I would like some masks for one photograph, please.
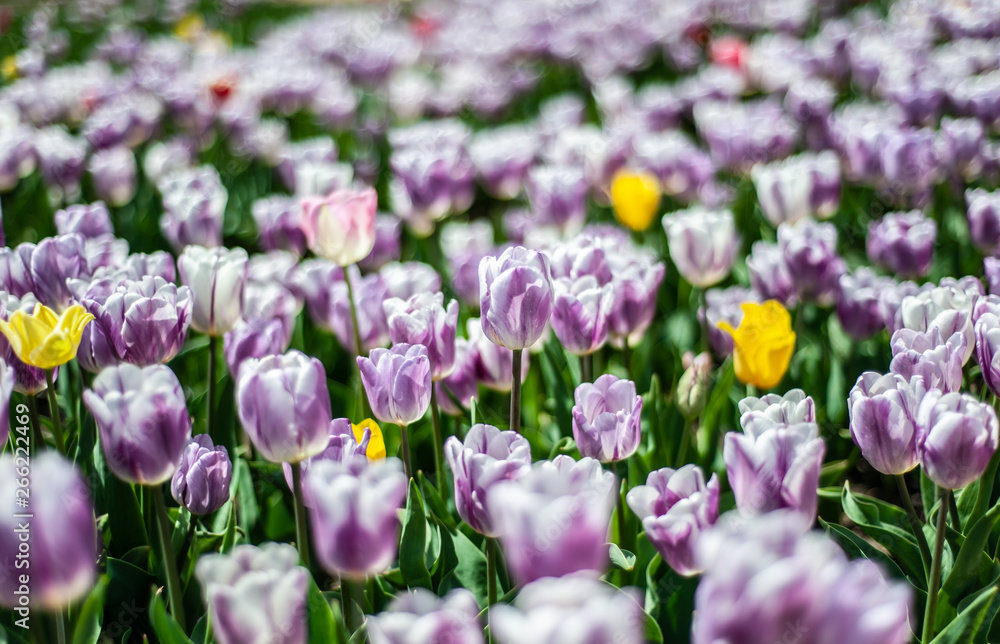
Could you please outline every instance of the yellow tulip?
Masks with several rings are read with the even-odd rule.
[[[744,303],[740,306],[745,316],[737,329],[725,322],[719,323],[718,327],[731,335],[734,343],[734,367],[736,376],[741,382],[763,389],[770,389],[779,383],[786,372],[795,344],[796,337],[791,325],[791,318],[787,310],[777,301],[770,300],[762,304]]]
[[[647,230],[657,213],[662,191],[660,183],[657,177],[647,172],[637,172],[626,170],[619,170],[612,180],[610,191],[611,203],[616,217],[620,223],[635,231]]]
[[[366,454],[369,461],[380,460],[386,458],[386,451],[383,434],[378,424],[373,420],[369,418],[364,420],[358,424],[352,424],[352,430],[355,438],[359,443],[362,439],[365,428],[370,430],[370,437]]]
[[[3,58],[2,62],[0,62],[0,74],[4,81],[12,81],[18,78],[19,73],[17,61],[15,56],[11,55]]]
[[[63,365],[75,357],[79,346],[84,328],[94,317],[78,304],[71,305],[61,316],[57,316],[53,310],[39,303],[34,308],[30,315],[19,309],[10,315],[9,321],[0,320],[0,330],[10,343],[12,349],[19,359],[28,365],[47,370]]]

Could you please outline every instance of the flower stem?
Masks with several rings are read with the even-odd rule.
[[[581,383],[589,383],[593,381],[593,354],[579,356],[581,375]]]
[[[631,546],[627,526],[627,516],[625,512],[625,496],[628,490],[628,462],[623,460],[618,462],[616,466],[619,482],[620,489],[616,497],[616,506],[618,537],[618,544],[621,549],[626,550],[631,550]]]
[[[30,425],[29,430],[31,434],[32,448],[37,445],[37,449],[47,449],[48,445],[45,442],[41,432],[37,403],[37,399],[35,394],[27,394],[26,396],[29,413]]]
[[[625,338],[622,349],[622,359],[624,368],[627,375],[630,380],[631,378],[631,351],[629,343],[628,338]]]
[[[969,527],[975,526],[979,519],[985,514],[990,503],[995,478],[1000,460],[1000,449],[993,454],[986,471],[980,479],[978,493],[976,501],[967,523]]]
[[[345,625],[349,635],[353,636],[355,629],[353,613],[352,582],[345,578],[341,578],[341,590],[342,608],[344,615]]]
[[[511,430],[520,432],[521,422],[521,381],[522,349],[513,349],[512,372],[512,381],[509,426]]]
[[[55,619],[57,635],[57,644],[66,644],[65,611],[60,610],[54,619]]]
[[[446,479],[443,467],[443,442],[441,426],[441,420],[437,402],[436,386],[434,382],[431,383],[431,396],[430,403],[434,445],[435,473],[436,481],[438,489],[441,493],[446,493]]]
[[[938,511],[937,526],[930,578],[928,584],[928,592],[923,624],[921,641],[928,644],[931,640],[935,631],[936,613],[942,573],[942,559],[945,535],[947,527],[948,509],[950,498],[946,491],[939,488],[940,506]]]
[[[57,396],[54,388],[53,369],[47,369],[45,375],[50,415],[53,422],[53,433],[58,451],[65,456],[66,452],[64,443],[61,419],[57,401]]]
[[[400,451],[400,456],[403,461],[405,474],[408,479],[412,478],[412,472],[410,454],[409,441],[407,427],[406,425],[400,425],[400,434],[401,438]]]
[[[912,530],[916,539],[924,568],[925,575],[929,574],[931,566],[931,554],[924,534],[922,528],[922,523],[916,512],[909,492],[906,483],[904,475],[899,474],[892,477],[896,480],[898,490]]]
[[[163,559],[162,563],[166,578],[171,613],[181,629],[186,630],[182,597],[182,590],[174,556],[170,532],[170,525],[162,490],[160,486],[152,486],[151,490],[156,511],[157,523]]]
[[[310,566],[307,520],[302,491],[302,462],[291,464],[293,484],[293,491],[295,504],[294,509],[294,514],[296,529],[296,540],[301,560],[304,566],[308,569]]]
[[[756,386],[747,382],[746,387],[746,397],[757,397],[758,392]]]
[[[961,520],[958,512],[957,505],[953,491],[948,490],[949,501],[948,505],[952,528],[959,532],[962,532]]]
[[[349,272],[345,267],[344,272],[344,279],[347,286],[351,317],[356,356],[362,356],[362,348],[355,297],[352,283]],[[364,389],[363,383],[360,379],[360,366],[359,369],[359,384],[362,419],[370,417],[371,413],[369,410],[367,395]]]
[[[686,419],[682,431],[681,442],[678,451],[676,462],[678,468],[686,464],[687,454],[694,429],[694,422]]]
[[[215,336],[209,336],[208,376],[207,401],[207,432],[213,440],[216,445],[223,444],[219,435],[215,417],[215,401],[217,381],[218,345],[218,338]],[[233,446],[227,446],[228,449],[232,450]]]
[[[488,608],[497,603],[497,582],[496,559],[496,552],[497,546],[496,539],[492,537],[486,537],[487,572],[488,580]],[[489,640],[492,644],[493,638],[492,629],[490,629]]]

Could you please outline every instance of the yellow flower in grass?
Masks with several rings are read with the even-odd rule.
[[[620,223],[635,231],[647,230],[658,212],[662,189],[657,177],[647,172],[636,172],[628,170],[620,170],[613,176],[610,192],[610,197],[615,216]]]
[[[779,384],[787,369],[794,349],[796,337],[791,325],[791,318],[787,310],[777,301],[769,300],[762,304],[744,302],[741,306],[744,315],[738,329],[725,322],[719,323],[718,327],[731,335],[734,343],[734,367],[737,378],[745,384],[749,384],[761,389],[769,389]]]
[[[352,424],[352,430],[355,438],[359,443],[363,440],[364,429],[370,430],[370,437],[366,453],[369,461],[380,460],[386,458],[386,451],[383,434],[378,424],[373,420],[369,418],[364,420],[358,424]]]
[[[60,317],[53,310],[39,303],[35,305],[31,315],[20,309],[11,314],[8,321],[0,320],[0,330],[9,342],[13,351],[22,362],[47,371],[70,361],[76,356],[84,328],[94,317],[78,304],[70,306]]]

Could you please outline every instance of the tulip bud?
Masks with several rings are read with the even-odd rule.
[[[299,555],[295,548],[286,544],[266,543],[261,546],[238,545],[227,554],[206,554],[199,559],[195,568],[195,574],[202,586],[204,600],[209,610],[213,637],[221,644],[245,644],[249,642],[281,642],[285,644],[305,644],[307,640],[307,591],[309,583],[309,571],[298,565]]]
[[[406,497],[408,481],[397,458],[389,458],[364,465],[326,460],[312,462],[305,484],[315,503],[310,510],[313,540],[320,562],[328,572],[356,580],[383,572],[396,556],[398,548],[399,509]]]
[[[641,436],[641,420],[642,398],[636,394],[634,382],[627,380],[621,380],[610,374],[603,374],[593,383],[581,383],[575,391],[575,405],[572,409],[574,439],[582,455],[594,458],[604,463],[617,462],[628,458],[637,450]]]
[[[917,408],[926,391],[924,380],[918,376],[910,380],[896,374],[881,375],[875,372],[865,372],[859,378],[848,399],[851,436],[860,449],[863,457],[878,471],[888,475],[903,474],[913,469],[919,462],[919,451],[922,437],[916,421]]]
[[[230,486],[232,475],[232,464],[226,446],[215,446],[209,434],[200,434],[193,437],[186,446],[180,463],[171,483],[171,493],[176,502],[194,515],[205,515],[214,512],[223,506],[230,498]]]
[[[158,485],[170,479],[180,462],[191,435],[191,423],[181,385],[174,373],[165,365],[155,365],[142,368],[127,364],[105,368],[94,380],[92,390],[83,391],[83,400],[94,417],[99,431],[105,459],[112,472],[124,481],[150,486]]]
[[[992,406],[978,401],[969,394],[945,393],[930,389],[921,401],[917,414],[917,422],[922,433],[921,452],[921,463],[929,479],[942,488],[953,490],[964,488],[982,476],[998,446],[998,418]]]
[[[846,273],[840,277],[836,308],[837,316],[843,329],[854,339],[861,340],[869,338],[884,327],[884,320],[881,314],[879,304],[879,295],[894,285],[892,279],[876,275],[872,270],[862,266],[852,274]]]
[[[116,207],[123,206],[132,200],[136,193],[138,169],[134,154],[130,148],[119,146],[95,151],[88,161],[87,168],[92,178],[95,191],[99,197]]]
[[[302,228],[309,246],[316,254],[343,267],[354,264],[363,259],[372,251],[375,243],[375,218],[377,206],[377,195],[371,187],[359,191],[337,190],[322,198],[307,198],[302,200]]]
[[[241,248],[230,250],[223,248],[206,248],[199,246],[188,246],[177,260],[182,282],[190,287],[193,298],[193,306],[191,326],[197,331],[217,337],[233,329],[242,318],[244,302],[244,291],[248,267],[248,257],[246,251]]]
[[[579,167],[567,165],[537,165],[529,170],[526,186],[526,191],[532,213],[538,221],[561,231],[568,236],[579,231],[586,218],[586,201],[588,187],[585,174]]]
[[[711,355],[707,353],[701,353],[684,372],[679,380],[677,388],[676,403],[681,414],[688,420],[696,419],[700,415],[706,404],[710,390],[712,367]]]
[[[298,198],[281,195],[274,195],[254,201],[251,210],[256,225],[261,246],[265,250],[286,250],[300,257],[305,254],[307,244],[305,235],[301,227],[302,208]]]
[[[321,452],[328,441],[328,431],[332,416],[325,371],[320,361],[297,351],[290,351],[282,355],[271,355],[260,359],[250,358],[244,362],[236,378],[236,402],[241,423],[255,447],[263,457],[272,462],[297,463]]]
[[[976,346],[977,360],[985,383],[996,396],[1000,390],[1000,351],[1000,316],[993,313],[983,313],[975,324]]]
[[[512,350],[524,349],[534,344],[541,336],[550,318],[552,306],[552,287],[549,262],[545,255],[522,247],[513,247],[506,250],[499,258],[485,257],[479,267],[481,320],[484,334],[494,343]]]

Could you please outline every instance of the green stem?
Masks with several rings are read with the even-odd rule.
[[[694,429],[693,421],[686,418],[682,432],[681,443],[679,447],[676,463],[678,468],[686,464],[687,454]]]
[[[32,447],[38,445],[37,449],[45,449],[48,447],[42,435],[37,404],[37,399],[35,394],[27,394],[26,396],[29,413],[30,425],[29,429],[31,436]]]
[[[623,343],[622,354],[622,359],[624,368],[627,375],[631,380],[631,351],[628,339],[626,338]]]
[[[66,640],[65,611],[60,610],[55,617],[57,636],[57,640],[58,644],[66,644]]]
[[[346,267],[344,270],[344,279],[347,286],[355,348],[355,352],[357,356],[362,356],[362,348],[355,297],[352,283],[349,272]],[[359,383],[362,419],[370,417],[368,400],[363,383],[360,379],[360,366],[359,368]]]
[[[53,422],[53,433],[58,451],[65,457],[66,453],[63,435],[61,417],[58,406],[57,397],[54,386],[53,369],[45,370],[45,376],[47,387],[47,393],[50,410],[50,415]]]
[[[962,532],[961,520],[958,512],[957,505],[953,491],[948,490],[949,501],[948,505],[952,528],[959,532]]]
[[[207,400],[207,432],[210,436],[216,445],[222,444],[215,418],[216,413],[215,404],[216,391],[218,374],[217,375],[218,353],[218,338],[210,335],[209,340],[208,377]],[[231,451],[234,446],[227,446]]]
[[[939,496],[941,500],[941,506],[938,511],[937,523],[934,550],[922,631],[921,641],[929,644],[935,631],[937,605],[942,573],[942,559],[948,513],[949,495],[943,490],[939,490]]]
[[[446,494],[446,479],[443,464],[444,459],[443,454],[443,442],[441,426],[441,420],[437,402],[436,385],[433,381],[431,384],[431,397],[430,402],[432,426],[434,443],[435,475],[438,489],[442,494]]]
[[[492,537],[486,537],[487,570],[488,582],[488,604],[487,608],[491,607],[497,603],[497,586],[496,563],[496,552],[497,546],[496,539]],[[492,644],[493,638],[492,629],[490,629],[489,640]]]
[[[152,486],[151,490],[156,513],[156,522],[159,534],[163,559],[162,563],[166,578],[171,613],[181,629],[186,631],[183,605],[182,600],[182,590],[174,556],[170,532],[171,524],[167,512],[162,490],[160,486]]]
[[[581,375],[581,383],[589,383],[593,381],[593,354],[579,356]]]
[[[746,397],[757,397],[758,393],[755,385],[748,383],[746,385]]]
[[[355,629],[353,611],[353,603],[351,583],[353,583],[342,577],[341,582],[342,610],[344,614],[345,624],[349,636],[353,636]]]
[[[704,311],[704,316],[699,316],[699,320],[701,333],[701,352],[710,352],[711,346],[709,336],[709,330],[707,318],[707,310],[708,312],[707,302],[706,289],[702,288],[698,288],[699,302],[701,310]]]
[[[412,472],[407,425],[400,425],[400,434],[401,438],[400,451],[400,456],[403,461],[405,474],[408,479],[412,478]]]
[[[509,429],[520,433],[521,421],[521,393],[522,349],[513,349],[512,372],[512,382],[510,407]]]
[[[969,527],[975,526],[978,521],[986,512],[990,504],[996,474],[1000,460],[1000,450],[997,450],[994,454],[990,461],[986,471],[979,481],[979,487],[976,501],[967,523]]]
[[[920,553],[925,573],[925,575],[929,574],[931,566],[931,554],[922,527],[922,523],[914,508],[904,475],[900,474],[893,477],[896,482],[897,487],[912,530],[916,539]]]
[[[632,547],[628,525],[626,510],[625,496],[628,490],[628,462],[623,460],[618,462],[616,465],[620,488],[616,498],[616,506],[618,537],[618,544],[621,549],[632,551]]]
[[[307,517],[303,500],[302,485],[302,462],[291,464],[293,484],[293,490],[295,505],[294,510],[294,514],[296,529],[296,540],[301,560],[304,566],[308,569],[310,566],[310,560],[308,536]]]

